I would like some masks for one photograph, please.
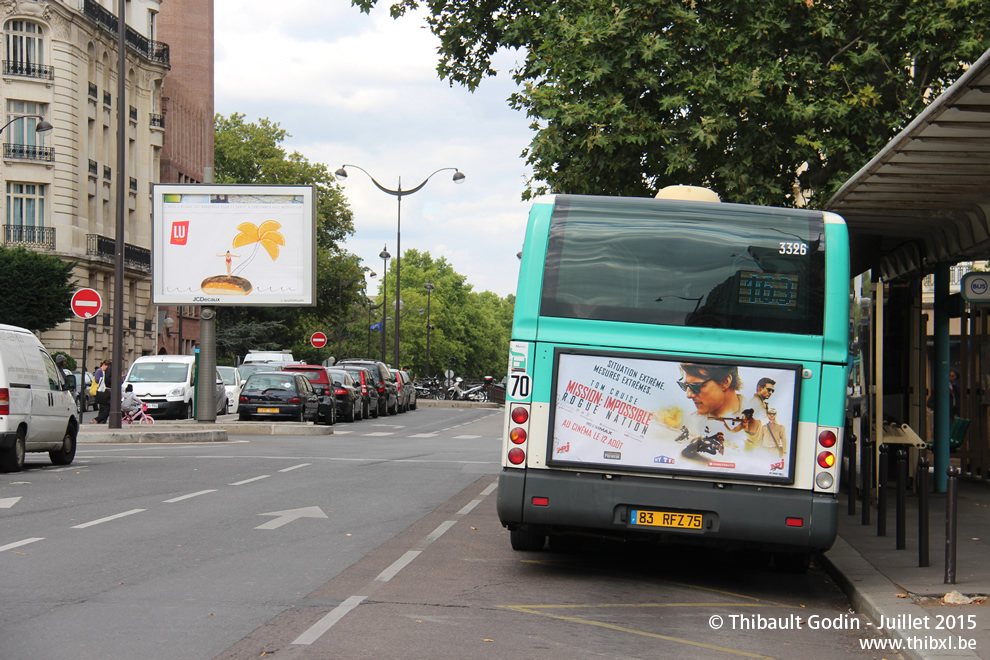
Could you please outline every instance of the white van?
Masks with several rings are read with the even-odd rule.
[[[0,472],[17,472],[23,468],[26,452],[48,451],[50,459],[55,465],[68,465],[74,460],[79,424],[74,396],[75,377],[62,372],[33,333],[23,328],[0,324]]]
[[[186,355],[156,355],[138,357],[131,365],[122,387],[132,384],[134,394],[147,405],[149,414],[155,417],[171,417],[181,419],[191,418],[193,410],[193,402],[195,398],[193,383],[195,375],[195,357]],[[216,409],[217,415],[226,414],[227,410],[226,391],[219,373],[216,373],[214,386]]]

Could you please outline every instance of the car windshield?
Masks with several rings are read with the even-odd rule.
[[[256,372],[265,371],[276,371],[280,369],[274,366],[265,364],[257,365],[242,364],[238,369],[242,379],[246,379]]]
[[[312,382],[317,382],[322,380],[321,374],[320,370],[301,370],[289,369],[289,370],[303,375]]]
[[[236,370],[232,368],[217,368],[220,374],[225,385],[237,385]]]
[[[332,379],[334,385],[343,385],[347,384],[346,379],[346,374],[338,372],[333,372],[329,374]]]
[[[190,365],[182,363],[140,363],[132,365],[127,382],[144,382],[177,383],[186,382]]]
[[[245,386],[245,390],[273,390],[294,391],[295,387],[293,378],[274,374],[255,374],[250,377]]]

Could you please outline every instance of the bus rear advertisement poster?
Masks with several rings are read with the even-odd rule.
[[[551,423],[552,437],[547,464],[561,466],[596,466],[637,471],[728,476],[748,480],[793,483],[793,452],[796,435],[796,405],[799,399],[800,365],[666,359],[619,353],[595,353],[558,349],[555,354],[555,373]]]

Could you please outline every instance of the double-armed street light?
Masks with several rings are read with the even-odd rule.
[[[459,184],[465,180],[465,175],[457,168],[452,167],[440,168],[432,173],[418,185],[408,190],[403,190],[401,184],[401,176],[396,190],[390,189],[381,184],[367,171],[357,165],[344,164],[334,174],[339,179],[346,179],[348,175],[346,168],[353,167],[365,173],[375,186],[380,190],[397,198],[397,234],[396,253],[394,265],[396,278],[396,301],[400,299],[401,294],[400,273],[401,241],[401,205],[402,197],[413,194],[423,188],[434,175],[442,171],[455,170],[452,178],[453,182]],[[395,329],[394,352],[395,368],[400,368],[399,333],[399,323],[398,314],[396,314]],[[382,360],[384,363],[384,326],[383,329],[383,341]]]

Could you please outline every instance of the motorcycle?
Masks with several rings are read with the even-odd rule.
[[[442,399],[441,392],[442,392],[439,379],[435,377],[426,380],[415,385],[418,399]]]
[[[448,400],[459,400],[463,399],[465,391],[462,389],[461,384],[464,380],[460,377],[457,377],[454,382],[454,385],[448,388],[446,398]]]

